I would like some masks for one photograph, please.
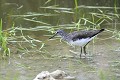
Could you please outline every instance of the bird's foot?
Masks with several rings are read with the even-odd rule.
[[[84,54],[87,55],[86,51]]]

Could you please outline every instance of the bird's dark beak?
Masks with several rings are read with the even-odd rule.
[[[54,38],[57,34],[56,32],[52,37],[48,38],[50,39]]]

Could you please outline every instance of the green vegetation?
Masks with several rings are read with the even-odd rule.
[[[101,80],[118,80],[114,77],[116,76],[112,74],[108,71],[109,70],[105,71],[101,69],[101,70],[98,71],[98,75],[100,79]]]
[[[8,35],[7,37],[7,32],[4,32],[2,29],[3,25],[2,27],[2,20],[1,18],[0,25],[0,40],[1,52],[3,58],[7,57],[5,56],[10,56],[10,50],[7,45],[8,41],[7,43],[7,39]]]
[[[102,70],[100,70],[99,73],[100,80],[107,80],[107,75],[106,77],[107,74]]]

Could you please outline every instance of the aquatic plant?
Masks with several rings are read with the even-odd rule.
[[[0,25],[0,40],[1,52],[3,58],[7,57],[5,56],[10,56],[10,50],[7,45],[8,41],[7,43],[7,32],[4,32],[2,29],[3,25],[2,27],[2,20],[1,18]]]

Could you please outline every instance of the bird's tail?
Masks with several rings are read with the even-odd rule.
[[[102,29],[98,32],[101,32],[105,30],[106,29]]]
[[[104,31],[106,29],[101,29],[96,31],[95,29],[95,33],[90,37],[93,37],[98,34]]]

